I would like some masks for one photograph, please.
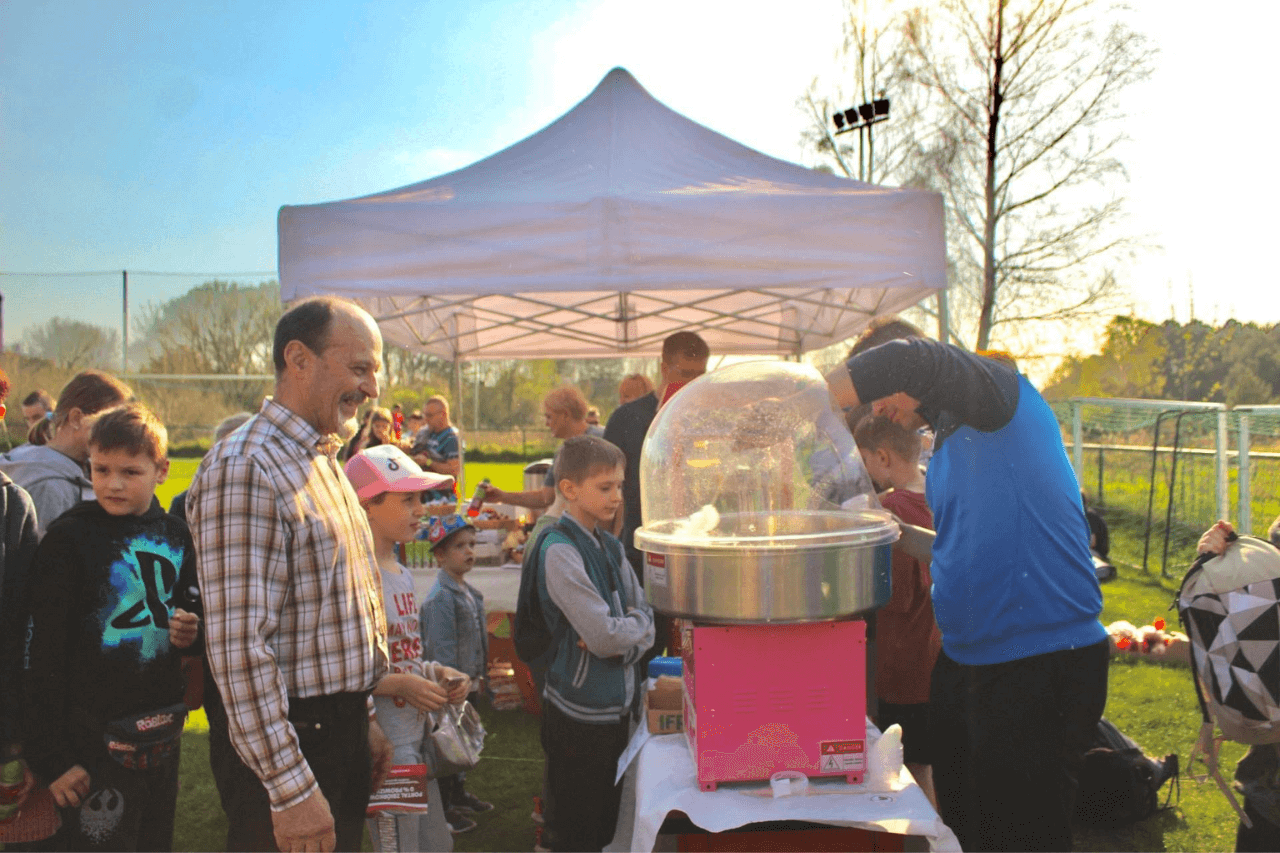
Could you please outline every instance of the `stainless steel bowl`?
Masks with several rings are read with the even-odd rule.
[[[664,521],[636,530],[636,547],[645,552],[645,589],[654,609],[675,616],[720,623],[809,622],[839,619],[870,611],[887,603],[891,592],[891,546],[900,533],[888,513],[880,509],[855,512],[800,510],[753,514],[739,513],[723,515],[713,530],[690,536],[683,521]]]

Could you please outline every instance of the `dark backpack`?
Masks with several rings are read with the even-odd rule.
[[[543,656],[551,646],[555,635],[547,625],[541,606],[537,581],[545,539],[557,526],[558,522],[545,527],[539,534],[532,547],[526,546],[522,560],[520,582],[512,637],[517,656],[527,664]]]
[[[1109,827],[1123,826],[1146,819],[1161,808],[1157,793],[1166,781],[1173,779],[1164,807],[1168,807],[1174,789],[1178,787],[1179,762],[1177,754],[1171,754],[1160,760],[1147,756],[1136,742],[1124,735],[1108,719],[1099,720],[1092,748],[1085,754],[1083,766],[1080,773],[1076,807],[1076,819],[1084,824]]]

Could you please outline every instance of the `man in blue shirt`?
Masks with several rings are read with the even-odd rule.
[[[1070,850],[1076,776],[1105,704],[1108,660],[1106,633],[1098,618],[1103,604],[1089,549],[1089,532],[1077,483],[1052,409],[1008,357],[987,357],[922,338],[891,341],[857,354],[827,377],[837,403],[847,408],[870,402],[872,411],[912,430],[928,425],[935,431],[935,446],[925,482],[936,531],[932,549],[933,604],[944,645],[931,678],[930,710],[935,736],[934,776],[941,814],[966,850]]]
[[[435,395],[427,400],[423,410],[425,424],[415,436],[411,456],[425,470],[454,477],[455,484],[461,479],[461,439],[459,431],[450,423],[449,404],[443,396]],[[429,503],[457,498],[456,484],[442,490],[430,490],[424,493],[424,502]]]

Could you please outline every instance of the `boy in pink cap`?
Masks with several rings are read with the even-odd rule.
[[[361,452],[350,459],[344,469],[368,517],[380,569],[387,622],[390,671],[373,690],[378,722],[393,745],[394,766],[425,766],[423,743],[430,712],[437,710],[447,702],[462,702],[471,687],[467,675],[447,666],[440,667],[442,684],[425,677],[419,621],[412,576],[397,560],[396,545],[413,539],[418,531],[422,491],[451,485],[453,477],[426,472],[397,446],[388,443]],[[389,822],[370,819],[369,826],[376,850],[452,851],[452,841],[436,779],[427,782],[429,807],[426,813],[396,814],[393,827]]]

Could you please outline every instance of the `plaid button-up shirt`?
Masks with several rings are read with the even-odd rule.
[[[226,706],[231,741],[240,757],[261,779],[276,811],[298,804],[319,789],[287,716],[288,696],[309,697],[370,690],[388,667],[385,612],[373,541],[364,512],[332,452],[332,442],[287,408],[267,398],[258,414],[207,453],[188,492],[187,509],[196,549],[199,579],[204,603],[207,659]]]

